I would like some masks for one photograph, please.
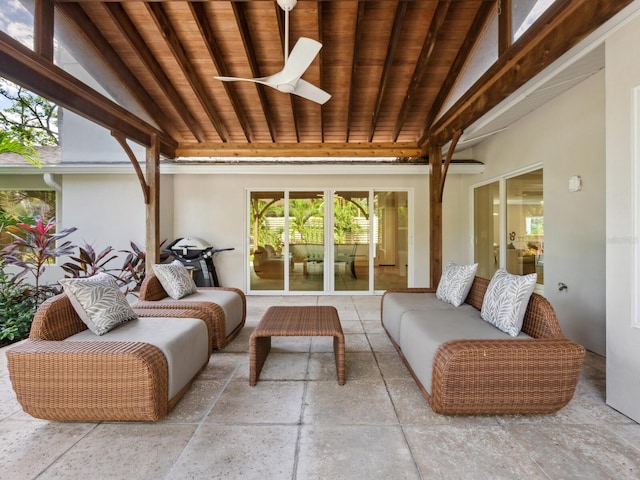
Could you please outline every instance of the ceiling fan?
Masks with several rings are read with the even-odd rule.
[[[257,83],[271,87],[281,92],[294,94],[322,105],[332,98],[330,94],[301,78],[313,61],[322,47],[322,44],[315,40],[301,36],[289,55],[289,13],[295,6],[298,0],[277,0],[278,5],[285,11],[285,39],[284,48],[285,62],[282,70],[270,76],[250,79],[244,78],[215,76],[216,80],[227,81],[243,81]]]

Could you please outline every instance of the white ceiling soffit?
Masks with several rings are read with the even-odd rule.
[[[465,150],[479,143],[485,139],[504,130],[521,118],[576,85],[605,67],[605,51],[604,42],[607,37],[640,13],[640,0],[637,0],[624,9],[538,75],[529,81],[488,113],[465,130],[457,145],[456,150]],[[450,143],[443,148],[444,152],[448,151]]]

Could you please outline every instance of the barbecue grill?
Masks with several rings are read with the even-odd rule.
[[[193,280],[197,286],[206,287],[218,287],[220,286],[213,258],[218,252],[235,250],[233,248],[215,249],[211,244],[197,237],[186,237],[179,238],[165,248],[164,251],[171,254],[188,268],[192,272]]]

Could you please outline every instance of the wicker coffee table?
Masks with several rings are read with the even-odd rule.
[[[340,385],[345,385],[345,347],[344,336],[336,308],[332,306],[275,306],[268,309],[260,321],[250,338],[250,385],[255,386],[264,363],[271,347],[271,336],[333,336],[334,351],[338,381]]]

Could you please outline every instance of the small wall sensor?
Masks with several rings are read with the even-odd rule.
[[[569,192],[576,192],[581,190],[582,186],[582,184],[581,177],[576,175],[569,178]]]

